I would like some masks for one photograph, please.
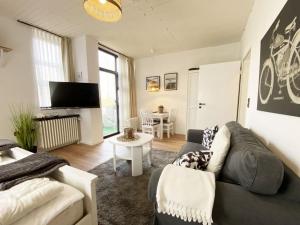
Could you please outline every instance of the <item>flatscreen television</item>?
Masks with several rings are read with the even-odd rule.
[[[98,84],[94,83],[88,83],[66,82],[49,82],[50,91],[51,99],[51,108],[100,108],[100,101]]]

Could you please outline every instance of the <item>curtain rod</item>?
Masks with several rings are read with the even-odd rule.
[[[36,28],[49,33],[59,37],[61,38],[65,37],[63,36],[58,34],[45,29],[40,27],[26,22],[21,20],[17,20],[17,22],[18,22],[25,25],[35,28]],[[124,54],[109,47],[100,43],[99,41],[98,44],[98,45],[103,47],[110,51],[114,52],[127,58],[132,58]]]
[[[109,47],[100,43],[99,41],[98,44],[98,45],[107,49],[108,50],[123,56],[127,58],[132,58],[124,54]]]
[[[62,38],[65,36],[60,35],[45,29],[40,27],[26,22],[21,20],[17,20],[17,22],[18,22],[25,25],[38,29],[46,32],[59,37]]]

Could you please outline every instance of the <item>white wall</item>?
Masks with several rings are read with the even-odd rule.
[[[187,80],[188,69],[194,67],[199,67],[200,65],[240,60],[240,44],[236,43],[230,44],[221,46],[198,49],[193,50],[161,55],[152,57],[138,59],[135,61],[137,90],[137,102],[138,110],[157,110],[158,105],[164,105],[167,110],[173,108],[176,110],[176,133],[182,134],[186,134],[186,124]],[[164,73],[178,72],[178,91],[164,91],[163,83]],[[161,90],[158,92],[146,92],[146,76],[161,76]]]
[[[247,126],[260,136],[270,148],[276,154],[290,167],[300,176],[300,143],[299,145],[300,134],[299,130],[300,124],[300,118],[289,116],[259,111],[257,109],[258,84],[259,80],[260,52],[260,41],[273,23],[287,1],[285,0],[256,0],[245,31],[242,40],[242,53],[244,57],[251,47],[251,53],[249,89],[249,95],[251,99],[251,103],[246,122]]]
[[[38,101],[36,93],[36,87],[34,79],[34,75],[32,66],[31,47],[31,30],[13,20],[2,17],[0,17],[0,45],[12,48],[14,50],[7,55],[6,65],[0,69],[0,138],[7,138],[14,139],[13,132],[10,119],[11,115],[10,107],[13,105],[32,105],[36,110]]]
[[[0,67],[0,138],[5,138],[14,139],[10,118],[11,118],[11,112],[10,107],[14,105],[18,106],[22,105],[27,106],[27,105],[31,106],[36,113],[40,113],[48,115],[53,114],[67,114],[78,113],[77,110],[48,110],[40,111],[38,102],[37,89],[34,72],[32,58],[32,33],[29,27],[22,25],[14,20],[4,17],[0,17],[0,45],[8,47],[13,49],[13,51],[7,54],[6,64],[2,67]],[[97,41],[90,37],[84,37],[84,45],[83,45],[73,53],[80,58],[76,62],[77,68],[83,68],[78,71],[85,71],[84,76],[82,81],[89,82],[99,82],[98,68]],[[84,136],[83,142],[87,144],[96,144],[102,141],[102,126],[101,113],[100,109],[85,110],[81,110],[82,119],[81,124],[84,130],[82,133]],[[85,118],[92,118],[92,122]],[[85,58],[85,60],[80,60],[81,58]]]
[[[40,114],[40,113],[48,115],[53,114],[66,114],[65,110],[47,110],[41,111],[39,107],[37,91],[32,58],[32,33],[30,28],[19,23],[14,20],[4,17],[0,17],[0,45],[14,49],[12,51],[6,54],[6,62],[4,66],[0,68],[0,138],[16,139],[13,135],[13,129],[11,125],[11,107],[15,106],[17,108],[22,105],[25,107],[30,106],[36,114]],[[74,113],[72,111],[68,113]]]
[[[89,36],[83,36],[72,39],[72,43],[74,56],[73,55],[76,78],[76,81],[81,82],[86,82],[99,83],[99,79],[98,52],[98,47],[97,40]],[[102,126],[102,116],[101,109],[80,109],[81,121],[81,133],[82,143],[93,145],[101,143],[103,141]]]

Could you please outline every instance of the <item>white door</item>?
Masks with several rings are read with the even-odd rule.
[[[221,126],[230,121],[236,121],[237,113],[238,94],[239,86],[240,62],[230,62],[226,63],[214,64],[200,66],[200,69],[198,73],[189,73],[188,96],[188,110],[187,129],[204,129],[216,125]]]
[[[199,107],[198,109],[199,98],[198,93],[199,95],[198,89],[199,91],[199,69],[193,69],[195,70],[190,70],[188,76],[188,92],[187,111],[187,129],[197,129],[198,127],[198,113]]]
[[[241,125],[246,126],[246,120],[248,108],[248,85],[250,70],[250,62],[251,52],[248,52],[248,53],[242,62],[242,67],[241,78],[240,87],[239,106],[238,117],[238,121]]]

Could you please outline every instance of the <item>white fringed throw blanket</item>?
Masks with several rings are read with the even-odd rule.
[[[210,225],[213,223],[212,218],[212,212],[215,194],[215,177],[214,173],[199,170],[195,170],[183,167],[172,165],[167,165],[164,169],[158,183],[156,199],[157,201],[157,209],[159,213],[167,214],[181,219],[185,221],[203,223],[203,225]]]

